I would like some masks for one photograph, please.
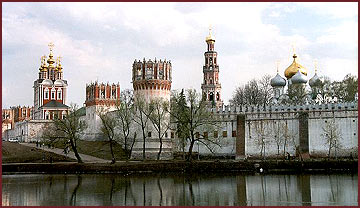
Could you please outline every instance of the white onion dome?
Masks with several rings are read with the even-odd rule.
[[[291,79],[292,84],[306,84],[308,80],[306,76],[302,73],[301,72],[299,69],[297,72]]]
[[[54,83],[55,86],[63,86],[66,84],[61,80],[56,80]]]
[[[44,85],[50,86],[54,83],[49,79],[44,79],[41,84]]]
[[[272,87],[284,87],[286,85],[286,81],[285,78],[281,77],[278,72],[275,77],[271,79],[270,83]]]
[[[322,83],[322,82],[318,75],[317,74],[316,72],[315,75],[309,80],[309,84],[311,87],[318,86]]]

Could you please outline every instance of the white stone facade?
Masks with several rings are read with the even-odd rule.
[[[278,140],[283,142],[284,129],[286,128],[288,137],[285,152],[288,152],[292,156],[296,155],[300,147],[299,113],[308,113],[307,125],[308,133],[308,152],[310,156],[315,156],[326,157],[328,153],[328,146],[323,135],[326,122],[334,120],[340,132],[340,138],[339,140],[340,146],[337,150],[337,156],[352,156],[356,157],[358,154],[358,115],[357,102],[352,103],[342,103],[315,105],[291,106],[283,106],[281,105],[261,107],[255,106],[224,106],[224,108],[216,112],[222,121],[223,128],[218,131],[219,136],[218,140],[221,147],[214,145],[215,155],[221,155],[236,156],[236,141],[239,135],[233,135],[234,130],[238,134],[237,127],[237,115],[245,115],[245,157],[260,156],[261,148],[259,141],[259,137],[263,135],[265,143],[265,157],[272,157],[277,156],[278,152],[278,146],[275,138],[283,137]],[[199,143],[199,148],[196,143],[192,152],[199,152],[204,155],[213,154],[203,145]],[[182,151],[181,145],[176,141],[174,151]],[[283,143],[279,142],[280,143],[279,152],[283,156]],[[222,131],[226,131],[227,137],[221,137]],[[331,156],[335,156],[333,148]],[[209,137],[214,136],[210,132]],[[189,150],[187,145],[185,151]],[[204,132],[199,130],[200,133]]]
[[[7,131],[7,140],[11,138],[16,138],[20,142],[33,142],[42,140],[42,135],[43,131],[46,126],[47,125],[53,121],[50,120],[25,120],[27,121],[16,122],[15,125],[14,129],[10,130]]]

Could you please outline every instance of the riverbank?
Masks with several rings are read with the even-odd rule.
[[[358,160],[333,160],[329,161],[325,160],[289,161],[240,161],[228,160],[226,161],[195,161],[191,162],[181,161],[140,161],[118,162],[114,164],[104,163],[51,163],[24,163],[2,164],[2,170],[3,174],[23,173],[118,173],[141,172],[153,172],[157,173],[168,172],[201,172],[205,173],[212,172],[236,172],[259,173],[267,173],[265,174],[279,173],[358,173]]]

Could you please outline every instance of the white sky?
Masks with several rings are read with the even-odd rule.
[[[220,81],[222,85],[222,97],[227,104],[236,87],[245,83],[253,78],[259,78],[265,74],[276,75],[276,61],[280,61],[279,72],[283,75],[284,70],[292,61],[292,44],[295,44],[300,63],[308,69],[308,79],[314,75],[314,59],[318,60],[319,74],[328,76],[334,80],[340,80],[348,73],[358,75],[358,3],[192,3],[44,3],[4,2],[2,14],[2,108],[18,105],[33,105],[33,83],[38,77],[38,69],[40,65],[40,56],[49,54],[48,43],[55,42],[54,55],[63,57],[64,79],[69,80],[67,104],[76,103],[82,106],[85,100],[85,86],[92,81],[115,83],[119,82],[122,89],[132,88],[131,79],[131,67],[134,59],[164,59],[171,60],[173,69],[172,89],[195,88],[200,92],[202,80],[202,68],[206,47],[205,38],[211,23],[216,40],[215,49],[218,53],[218,62],[220,66]]]

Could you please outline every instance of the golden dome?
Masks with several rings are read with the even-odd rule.
[[[215,39],[211,34],[211,30],[212,30],[210,26],[209,30],[209,34],[206,38],[206,42],[210,41],[214,41],[215,43]]]
[[[287,79],[289,79],[294,75],[300,70],[300,71],[302,74],[307,75],[307,69],[301,65],[297,62],[297,56],[295,53],[293,56],[294,59],[291,65],[285,70],[284,74]]]

